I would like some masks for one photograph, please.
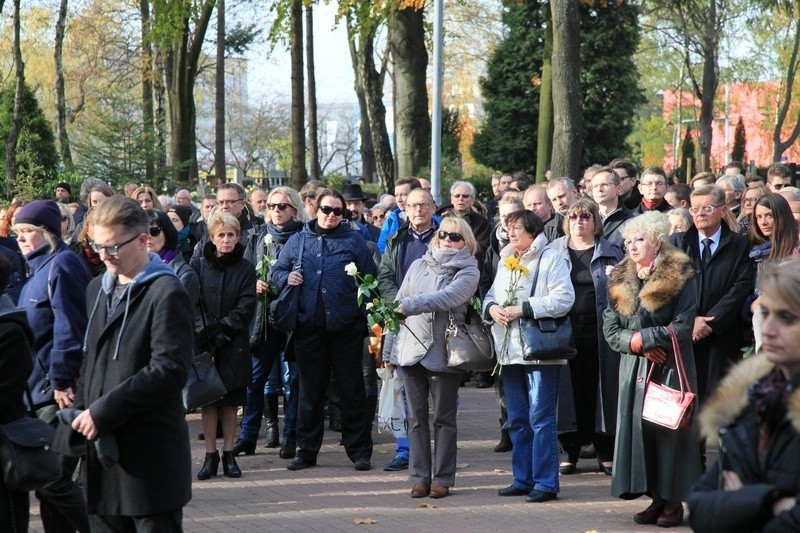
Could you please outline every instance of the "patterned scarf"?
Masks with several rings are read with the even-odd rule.
[[[785,418],[787,411],[788,398],[800,381],[800,376],[788,381],[779,367],[775,366],[771,371],[751,386],[748,393],[750,400],[754,406],[759,428],[758,454],[765,453],[772,436],[778,425]]]

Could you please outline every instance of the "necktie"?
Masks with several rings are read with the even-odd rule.
[[[709,238],[702,239],[703,245],[702,255],[701,257],[704,267],[708,264],[712,256],[711,251],[711,245],[713,241]]]

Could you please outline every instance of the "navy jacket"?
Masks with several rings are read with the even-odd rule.
[[[296,263],[301,262],[303,279],[297,323],[301,326],[309,327],[315,324],[318,301],[320,297],[325,317],[325,329],[330,332],[340,331],[353,325],[354,321],[366,316],[365,308],[357,304],[357,287],[354,278],[346,274],[344,267],[353,261],[362,276],[369,274],[377,277],[377,267],[365,242],[359,233],[351,229],[348,221],[344,221],[331,233],[318,233],[316,219],[306,223],[301,231],[290,237],[271,270],[271,281],[281,290],[287,283],[288,276]]]
[[[82,348],[87,322],[85,293],[91,276],[84,264],[62,241],[58,241],[55,253],[46,253],[50,249],[45,245],[28,255],[27,262],[31,274],[20,294],[19,307],[24,309],[34,335],[34,368],[28,380],[35,408],[52,403],[54,390],[64,390],[75,385],[83,358]]]

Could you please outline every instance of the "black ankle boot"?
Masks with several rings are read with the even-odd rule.
[[[213,476],[217,476],[218,472],[218,468],[220,461],[220,457],[217,451],[209,453],[206,453],[204,463],[201,469],[198,473],[197,476],[199,480],[206,480]]]
[[[223,474],[227,477],[235,478],[239,478],[243,475],[235,459],[234,453],[231,451],[223,451],[222,458]]]
[[[275,448],[279,446],[278,406],[279,403],[277,394],[270,394],[266,396],[266,407],[265,411],[266,425],[266,437],[264,446],[268,448]]]
[[[296,445],[295,441],[284,439],[284,442],[280,448],[279,457],[285,459],[290,459],[295,457],[296,453]]]
[[[494,447],[494,452],[500,453],[507,452],[512,450],[512,443],[509,434],[508,429],[504,428],[501,431],[501,438],[498,444]]]

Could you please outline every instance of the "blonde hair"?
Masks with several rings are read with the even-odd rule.
[[[208,222],[208,232],[209,236],[213,235],[216,230],[225,226],[234,228],[238,236],[240,233],[241,229],[239,221],[230,212],[214,211],[210,216]]]
[[[795,313],[800,314],[800,260],[793,258],[786,261],[768,263],[760,275],[760,287],[762,296],[769,294],[769,297],[776,297],[784,301]]]
[[[289,204],[295,211],[295,215],[293,219],[303,222],[307,221],[308,218],[304,208],[303,202],[298,192],[289,187],[284,186],[280,186],[271,190],[268,194],[268,204],[273,196],[273,195],[280,194],[288,198]]]
[[[71,211],[67,205],[62,203],[57,203],[62,216],[62,218],[66,216],[67,224],[66,232],[62,232],[61,238],[70,237],[75,228],[74,218]]]
[[[474,255],[478,249],[477,241],[471,228],[465,219],[451,216],[447,216],[442,219],[438,229],[435,233],[429,245],[430,250],[431,249],[439,247],[440,240],[438,234],[440,229],[442,231],[445,225],[456,227],[456,232],[461,234],[464,239],[466,248]]]
[[[143,193],[147,193],[151,197],[153,204],[152,209],[163,211],[165,211],[159,199],[158,195],[154,189],[148,186],[140,186],[134,190],[131,194],[131,198],[138,202],[138,196]]]
[[[627,221],[621,228],[621,235],[626,240],[634,233],[640,232],[645,234],[652,240],[667,243],[671,226],[668,217],[663,213],[656,211],[648,211]]]

